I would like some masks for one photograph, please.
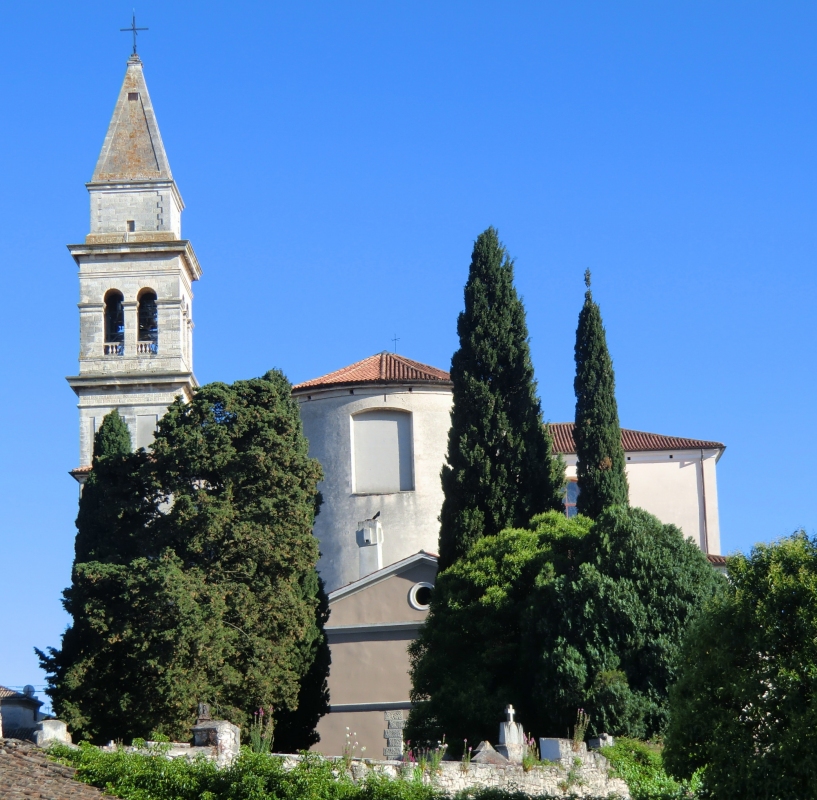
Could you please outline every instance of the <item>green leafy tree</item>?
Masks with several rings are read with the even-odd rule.
[[[447,458],[441,474],[444,499],[440,517],[440,568],[444,570],[464,555],[481,536],[496,534],[505,527],[526,525],[534,514],[563,507],[564,465],[560,457],[553,458],[551,434],[543,424],[531,360],[525,310],[513,284],[513,265],[494,228],[489,228],[476,239],[465,294],[465,308],[457,320],[460,345],[452,359],[453,404]]]
[[[748,557],[739,555],[728,558],[728,587],[705,610],[686,638],[680,659],[680,675],[670,694],[670,715],[664,759],[670,773],[687,778],[697,770],[702,770],[703,797],[813,798],[817,781],[817,705],[817,542],[802,531],[771,545],[757,545]]]
[[[577,502],[577,512],[595,519],[608,506],[628,504],[628,486],[625,469],[625,456],[621,441],[621,433],[615,391],[615,378],[599,307],[593,300],[590,288],[590,273],[588,269],[585,274],[586,291],[584,305],[579,316],[575,349],[576,374],[574,384],[576,403],[574,436],[577,454],[577,475],[580,492]]]
[[[526,728],[546,736],[564,736],[581,707],[589,712],[591,731],[642,737],[659,733],[665,723],[668,686],[675,678],[674,665],[685,631],[701,604],[715,593],[722,582],[702,553],[677,530],[642,510],[614,506],[595,520],[550,512],[534,517],[530,529],[509,529],[478,541],[471,551],[438,577],[427,622],[410,648],[413,702],[406,739],[436,741],[445,733],[449,741],[492,739],[506,703],[512,702]]]
[[[55,709],[78,734],[96,741],[148,735],[154,731],[186,739],[200,700],[210,702],[219,714],[243,726],[257,707],[272,707],[283,717],[304,701],[314,719],[328,710],[326,693],[325,600],[315,569],[318,553],[312,532],[321,467],[310,457],[289,382],[276,370],[259,379],[203,386],[187,405],[178,399],[161,421],[152,450],[95,459],[93,481],[113,499],[104,511],[104,523],[113,522],[106,535],[83,492],[77,558],[64,604],[74,620],[63,637],[62,648],[39,654],[49,677],[49,692]],[[304,697],[302,691],[307,674],[318,696]],[[306,747],[310,742],[296,730],[290,738]],[[309,673],[320,658],[323,674]]]

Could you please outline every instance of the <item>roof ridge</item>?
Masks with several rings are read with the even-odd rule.
[[[384,350],[352,364],[313,379],[301,382],[293,386],[293,391],[314,387],[346,384],[423,382],[450,383],[450,375],[443,370]]]

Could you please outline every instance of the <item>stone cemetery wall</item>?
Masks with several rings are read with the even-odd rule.
[[[584,744],[575,752],[571,740],[559,740],[565,742],[565,750],[570,754],[560,761],[533,766],[527,772],[521,765],[509,764],[466,763],[454,761],[442,761],[434,772],[427,768],[421,772],[419,767],[399,761],[378,761],[359,759],[351,762],[350,771],[355,781],[363,781],[370,774],[381,774],[396,780],[421,780],[426,785],[431,785],[445,794],[452,795],[465,790],[489,787],[535,795],[619,798],[627,800],[631,797],[626,782],[611,776],[609,762],[597,752],[588,752]],[[302,757],[280,754],[286,767],[293,768]],[[338,763],[339,771],[344,770],[343,759],[333,759]]]

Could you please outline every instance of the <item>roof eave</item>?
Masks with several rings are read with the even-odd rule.
[[[437,566],[439,558],[437,555],[422,551],[415,554],[385,567],[337,589],[328,594],[328,599],[330,603],[357,593],[394,575],[416,563],[426,562]]]
[[[375,388],[379,387],[412,386],[429,386],[445,388],[453,388],[453,381],[436,379],[428,380],[416,379],[412,380],[408,379],[393,380],[380,379],[376,380],[348,381],[333,383],[325,383],[305,385],[299,384],[293,387],[292,391],[293,397],[317,391],[336,390],[365,387]]]

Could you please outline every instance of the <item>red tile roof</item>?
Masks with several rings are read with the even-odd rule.
[[[707,557],[710,563],[715,567],[726,567],[726,557],[722,555],[711,554],[707,554]]]
[[[451,386],[450,374],[431,366],[385,351],[323,376],[295,385],[292,391],[299,392],[307,389],[346,385],[396,383],[434,383]]]
[[[710,448],[725,449],[724,445],[718,442],[667,436],[621,428],[621,434],[622,446],[626,452],[637,452]],[[576,454],[576,448],[573,436],[574,423],[550,423],[550,428],[554,441],[554,451],[563,454]]]

